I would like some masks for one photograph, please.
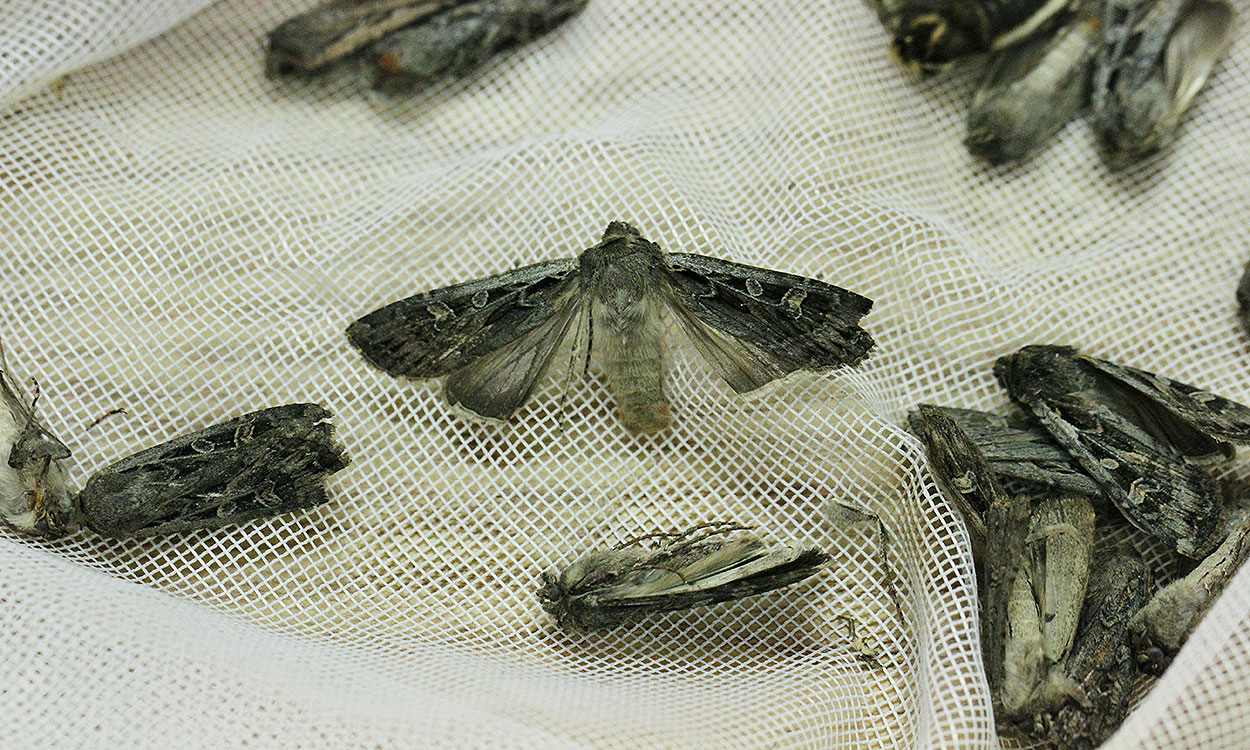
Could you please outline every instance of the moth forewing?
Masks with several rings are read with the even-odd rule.
[[[1174,140],[1181,118],[1215,66],[1231,44],[1235,13],[1227,0],[1137,0],[1131,3],[1107,3],[1107,41],[1099,60],[1094,89],[1094,126],[1111,167],[1120,167],[1163,148]]]
[[[982,649],[991,696],[1001,696],[1006,677],[1006,641],[1009,625],[1009,611],[1021,574],[1027,575],[1022,563],[1027,541],[1032,500],[1028,497],[1003,495],[997,496],[984,515],[986,533],[981,562],[978,567],[982,630]],[[1024,610],[1017,609],[1015,614],[1018,618]],[[1029,599],[1033,599],[1031,589],[1027,588]],[[1026,638],[1032,639],[1031,632]]]
[[[651,549],[635,546],[592,552],[572,564],[557,576],[547,574],[538,595],[544,609],[555,617],[562,628],[570,632],[583,632],[620,626],[650,613],[686,609],[751,596],[787,586],[817,573],[829,558],[821,549],[767,543],[749,533],[727,536],[741,527],[731,527],[707,533],[707,527],[697,527],[682,534],[668,536],[662,543]]]
[[[1013,399],[1032,412],[1039,423],[1101,487],[1104,493],[1134,525],[1164,541],[1186,556],[1201,557],[1214,546],[1213,534],[1218,523],[1219,505],[1213,477],[1191,464],[1194,460],[1231,456],[1231,446],[1203,430],[1208,426],[1223,421],[1222,433],[1235,433],[1244,407],[1185,385],[1081,355],[1069,347],[1028,346],[995,362],[995,373]]]
[[[1040,603],[1044,625],[1044,654],[1048,664],[1059,663],[1069,654],[1077,628],[1088,581],[1095,536],[1095,513],[1088,499],[1078,494],[1046,497],[1034,510],[1030,524],[1028,540],[1031,582],[1034,588],[1034,597]]]
[[[290,74],[312,72],[354,53],[387,34],[447,9],[466,2],[466,0],[333,0],[282,22],[268,34],[265,65],[266,74],[271,77]]]
[[[1231,579],[1250,554],[1250,511],[1238,507],[1229,516],[1224,526],[1225,537],[1220,545],[1186,576],[1165,586],[1135,615],[1130,625],[1137,662],[1142,671],[1155,675],[1163,673]]]
[[[77,507],[85,525],[107,537],[133,537],[218,527],[311,507],[326,502],[325,477],[347,466],[342,446],[335,441],[329,412],[317,404],[290,404],[254,412],[180,437],[119,460],[93,473],[78,496]]]
[[[372,45],[368,53],[376,69],[375,87],[388,93],[411,93],[448,78],[465,76],[476,71],[501,52],[528,42],[545,34],[584,9],[588,0],[471,0],[413,26],[389,34]]]
[[[992,696],[998,717],[1019,720],[1029,715],[1035,710],[1035,701],[1047,669],[1044,648],[1043,621],[1027,568],[1021,568],[1017,572],[1011,585],[1006,608],[1006,630],[1003,646],[1001,687]]]
[[[884,0],[870,0],[877,8],[879,17],[894,36],[890,52],[908,71],[920,75],[930,75],[941,71],[956,61],[1016,44],[1043,29],[1070,0]]]
[[[1245,332],[1250,333],[1250,263],[1247,263],[1244,269],[1235,293],[1238,309],[1238,317]]]
[[[974,410],[926,405],[927,409],[934,409],[951,418],[979,449],[996,476],[1094,497],[1102,494],[1098,484],[1082,470],[1072,457],[1043,430],[1031,424],[1015,423],[1001,415]]]
[[[969,112],[965,144],[971,153],[995,165],[1021,160],[1037,150],[1053,137],[1084,108],[1089,98],[1089,74],[1102,38],[1096,3],[1086,1],[1078,5],[1079,9],[1054,36],[1038,35],[1018,45],[998,52],[976,94]]]

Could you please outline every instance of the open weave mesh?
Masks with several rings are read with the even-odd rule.
[[[1004,410],[1008,403],[989,370],[993,358],[1030,342],[1068,343],[1250,402],[1250,342],[1234,321],[1233,288],[1250,243],[1249,40],[1240,32],[1170,153],[1117,176],[1099,162],[1086,124],[1071,125],[1048,151],[1020,168],[996,172],[973,162],[959,143],[974,69],[917,84],[888,61],[882,28],[860,2],[597,0],[562,29],[492,65],[481,77],[400,101],[362,95],[358,87],[281,85],[262,78],[262,34],[307,1],[17,0],[0,8],[0,301],[9,362],[42,385],[42,419],[72,447],[75,482],[118,456],[244,412],[296,400],[320,401],[332,409],[353,464],[330,481],[332,501],[316,510],[223,530],[139,541],[109,541],[85,533],[47,544],[4,533],[0,545],[0,747],[981,748],[997,743],[981,666],[968,539],[929,476],[917,443],[898,426],[917,401]],[[436,383],[400,382],[368,366],[342,334],[350,319],[417,292],[580,251],[618,218],[670,250],[701,253],[825,279],[875,299],[867,324],[880,347],[859,371],[793,378],[761,400],[736,399],[678,336],[670,381],[677,426],[654,440],[624,434],[599,378],[552,378],[508,428],[465,423],[444,406]],[[557,631],[534,597],[540,574],[627,536],[717,520],[755,524],[767,537],[820,544],[834,554],[829,570],[789,590],[730,605],[652,618],[632,628],[575,638]],[[1242,748],[1250,728],[1250,573],[1242,573],[1114,740],[1112,747]],[[851,615],[884,665],[879,671],[859,660],[837,616]],[[875,513],[887,528],[848,520],[842,505]],[[85,427],[116,406],[130,414]]]

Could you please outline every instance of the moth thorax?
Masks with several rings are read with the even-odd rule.
[[[629,431],[640,434],[652,434],[666,427],[670,421],[670,408],[664,389],[665,336],[661,305],[648,294],[635,303],[629,315],[622,317],[605,305],[595,305],[594,328],[595,346],[606,383],[619,411],[619,417]]]

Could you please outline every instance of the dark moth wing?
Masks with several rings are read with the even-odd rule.
[[[317,404],[289,404],[248,414],[136,453],[95,472],[77,498],[83,522],[101,535],[112,537],[142,536],[216,527],[320,505],[327,500],[323,484],[326,476],[343,468],[348,463],[341,446],[335,442],[329,412]]]
[[[528,399],[582,307],[575,259],[561,259],[539,263],[483,279],[451,286],[403,299],[373,312],[352,323],[347,330],[348,337],[370,362],[392,375],[420,379],[449,375],[446,386],[449,401],[487,418],[506,419]]]
[[[676,316],[702,357],[739,393],[747,393],[796,370],[820,371],[861,362],[875,343],[858,322],[871,309],[872,301],[848,290],[808,278],[693,254],[668,254],[666,280],[674,295],[671,301]]]
[[[1176,448],[1193,457],[1194,430],[1202,435],[1238,443],[1250,443],[1250,408],[1226,398],[1184,383],[1162,377],[1153,373],[1087,356],[1081,355],[1082,360],[1111,380],[1136,392],[1145,403],[1139,408],[1148,413],[1162,435],[1169,438]],[[1231,457],[1231,451],[1212,450],[1211,453]],[[1177,428],[1177,422],[1182,422],[1193,430]]]
[[[1043,430],[1028,424],[1016,423],[1001,415],[968,409],[922,405],[918,408],[933,410],[951,419],[980,450],[991,469],[997,476],[1096,497],[1102,495],[1098,484],[1076,464],[1072,457]],[[917,422],[921,413],[917,411],[908,416],[913,432],[917,433]]]
[[[1231,455],[1231,446],[1210,437],[1128,382],[1067,347],[1030,346],[995,362],[995,372],[1014,400],[1031,410],[1040,425],[1075,459],[1130,522],[1190,557],[1202,557],[1215,541],[1212,534],[1218,524],[1220,503],[1213,477],[1187,460]]]
[[[553,576],[540,594],[545,609],[555,615],[563,628],[577,632],[609,628],[625,624],[651,612],[682,610],[755,595],[784,587],[817,573],[830,557],[820,549],[770,545],[750,535],[723,540],[696,535],[697,528],[655,550],[630,547],[595,552],[570,565],[556,580]]]

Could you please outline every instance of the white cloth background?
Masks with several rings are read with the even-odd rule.
[[[1001,172],[973,163],[959,142],[974,69],[922,84],[906,79],[886,57],[886,36],[866,4],[809,1],[673,3],[599,0],[558,32],[496,63],[481,77],[398,102],[339,88],[277,84],[262,78],[262,34],[308,2],[22,1],[0,9],[0,307],[10,364],[42,383],[41,416],[76,452],[68,467],[78,483],[103,463],[188,430],[288,400],[318,400],[332,409],[354,463],[331,480],[332,502],[314,511],[215,532],[141,541],[0,539],[0,747],[978,748],[996,743],[982,675],[968,543],[900,420],[916,401],[1001,409],[1007,404],[989,369],[993,358],[1030,342],[1068,343],[1250,402],[1250,342],[1234,320],[1233,289],[1250,244],[1250,161],[1245,103],[1250,97],[1250,41],[1244,31],[1198,101],[1175,150],[1118,176],[1099,163],[1087,125],[1072,125],[1035,161]],[[574,380],[562,410],[555,377],[510,428],[469,425],[450,414],[433,383],[399,382],[369,367],[342,335],[348,321],[398,297],[586,248],[612,219],[629,220],[660,245],[825,278],[876,300],[867,324],[880,348],[860,371],[795,379],[760,401],[738,401],[678,340],[671,389],[678,425],[655,441],[623,434],[598,379]],[[581,638],[558,633],[534,599],[539,574],[630,534],[722,519],[753,523],[780,540],[817,542],[835,554],[829,571],[788,591]],[[1250,731],[1250,575],[1243,572],[1111,746],[1236,748]],[[831,509],[841,502],[873,510],[889,525],[902,614],[891,605],[873,524],[849,524]],[[835,617],[853,615],[886,664],[880,672],[859,663]],[[119,405],[130,412],[84,432],[90,420]]]

